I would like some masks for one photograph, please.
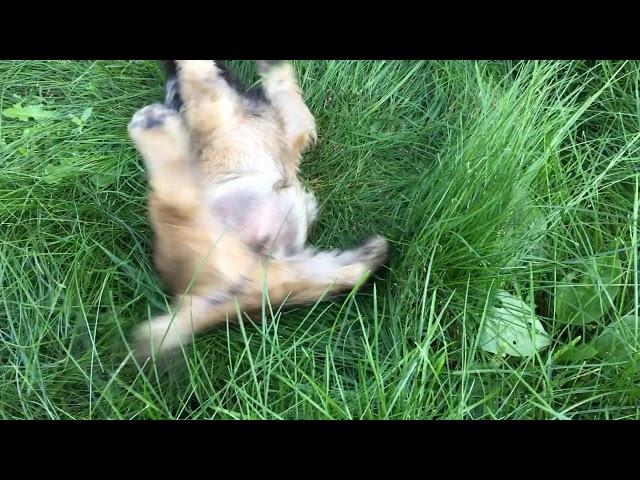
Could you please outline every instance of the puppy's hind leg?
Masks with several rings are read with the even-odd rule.
[[[380,237],[374,237],[355,249],[320,252],[308,251],[292,257],[271,260],[255,269],[239,284],[229,286],[226,291],[211,292],[207,295],[185,295],[180,299],[175,315],[162,315],[138,327],[137,336],[137,356],[144,359],[154,351],[161,354],[190,343],[192,336],[235,318],[238,310],[247,312],[258,311],[263,301],[262,290],[267,289],[269,301],[275,305],[285,301],[290,304],[297,305],[313,303],[322,298],[348,291],[369,276],[385,261],[387,254],[387,241]]]
[[[225,321],[228,315],[232,318],[235,311],[235,302],[230,298],[216,306],[214,299],[193,295],[185,295],[178,301],[174,315],[167,314],[156,317],[149,322],[145,322],[138,326],[136,332],[135,355],[143,361],[153,353],[160,355],[190,344],[193,336]]]
[[[363,282],[386,261],[388,250],[387,241],[382,237],[372,237],[359,247],[347,250],[323,251],[319,252],[308,250],[296,255],[271,261],[267,270],[270,300],[275,301],[281,301],[285,299],[292,304],[305,304],[312,303],[326,295],[334,295],[350,290],[360,282]]]

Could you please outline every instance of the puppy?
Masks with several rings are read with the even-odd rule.
[[[347,291],[366,278],[387,258],[387,241],[381,237],[373,237],[356,249],[319,251],[307,246],[307,234],[317,215],[317,203],[313,194],[304,189],[298,177],[301,155],[316,138],[315,120],[303,99],[292,67],[288,62],[257,61],[262,83],[258,89],[245,91],[221,62],[202,60],[169,61],[165,103],[149,105],[136,112],[128,126],[128,132],[145,162],[151,191],[148,206],[154,237],[154,265],[161,279],[176,298],[174,313],[161,315],[137,328],[137,353],[140,357],[167,352],[189,342],[194,335],[237,316],[238,311],[252,312],[261,309],[265,292],[272,304],[287,303],[293,305],[314,303],[321,297]]]

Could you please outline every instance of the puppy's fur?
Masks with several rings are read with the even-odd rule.
[[[246,92],[220,62],[201,60],[169,61],[165,103],[146,106],[135,113],[128,127],[130,135],[146,164],[151,190],[148,205],[154,236],[154,264],[162,280],[176,297],[175,315],[162,315],[137,328],[138,354],[145,357],[152,351],[165,352],[191,340],[192,335],[236,316],[237,308],[249,312],[261,308],[265,288],[271,303],[303,304],[316,302],[323,295],[344,292],[366,277],[386,259],[387,243],[382,237],[371,238],[358,248],[349,250],[317,251],[306,245],[307,233],[317,214],[317,204],[313,194],[303,189],[297,174],[301,154],[316,138],[315,121],[303,99],[291,65],[285,62],[259,61],[257,65],[262,80],[260,89]]]

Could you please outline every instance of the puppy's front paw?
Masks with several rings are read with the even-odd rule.
[[[137,148],[146,160],[150,169],[154,165],[177,161],[181,161],[190,151],[190,141],[188,132],[182,118],[179,113],[160,104],[154,104],[142,108],[134,114],[128,126],[128,131]]]
[[[173,120],[179,120],[179,114],[175,111],[168,108],[161,104],[153,104],[144,107],[136,112],[128,125],[128,129],[131,134],[140,131],[145,131],[155,129],[163,129]]]

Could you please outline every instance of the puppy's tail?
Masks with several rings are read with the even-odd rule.
[[[166,107],[179,112],[183,103],[181,98],[177,73],[177,66],[175,60],[166,60],[162,62],[164,66],[166,74],[165,93],[164,103]]]

